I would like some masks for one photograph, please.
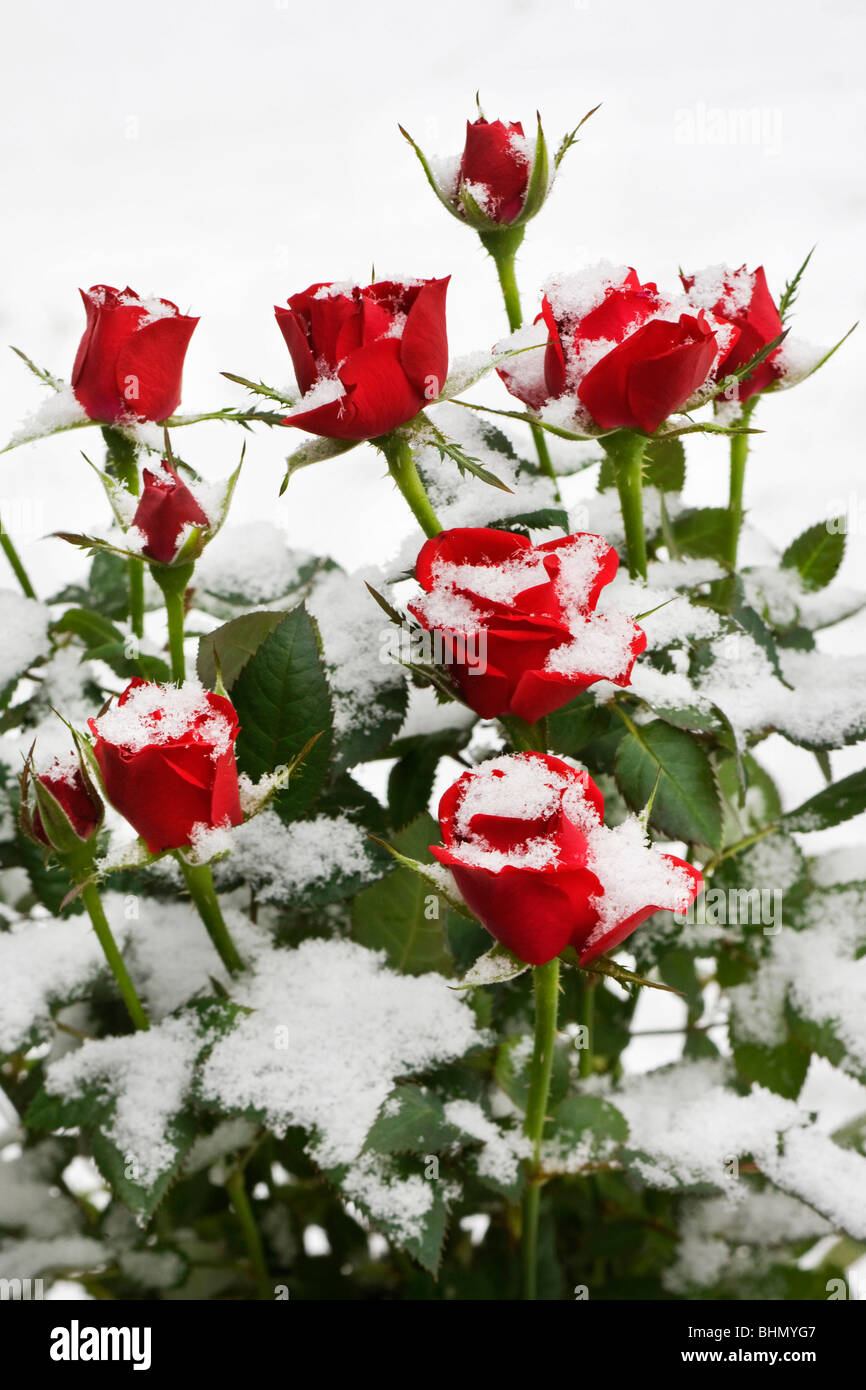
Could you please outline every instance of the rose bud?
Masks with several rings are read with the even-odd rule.
[[[582,966],[615,948],[650,915],[659,910],[685,911],[702,887],[702,875],[687,862],[655,850],[635,816],[612,828],[603,826],[603,797],[589,775],[554,757],[533,753],[497,757],[462,775],[443,795],[438,809],[443,844],[429,847],[437,860],[449,868],[467,904],[491,934],[518,958],[533,966],[549,962],[571,944],[578,952]]]
[[[210,520],[191,490],[181,479],[172,463],[164,458],[161,463],[161,474],[143,469],[143,489],[131,523],[143,539],[142,554],[149,559],[165,564],[171,564],[181,548],[190,526],[210,530]]]
[[[736,271],[722,264],[682,278],[687,293],[696,306],[710,311],[715,317],[735,326],[739,331],[739,336],[719,363],[718,375],[722,384],[726,375],[736,372],[782,333],[782,322],[779,311],[769,291],[763,266],[750,273],[743,265]],[[744,402],[765,389],[781,376],[781,348],[777,347],[738,385],[737,400]]]
[[[438,633],[447,668],[464,701],[485,719],[509,713],[532,723],[561,707],[594,682],[603,678],[623,687],[629,683],[635,659],[646,647],[646,635],[623,612],[594,612],[602,589],[613,579],[619,564],[616,553],[601,536],[580,533],[535,546],[524,536],[486,528],[454,528],[427,541],[417,557],[415,576],[426,593],[407,607],[426,629]]]
[[[228,699],[205,690],[198,681],[187,681],[181,686],[163,686],[134,679],[112,707],[88,723],[94,738],[94,750],[108,799],[136,830],[152,853],[191,846],[197,831],[241,824],[242,817],[234,747],[239,728],[236,712]]]
[[[547,412],[555,401],[555,424],[577,424],[588,434],[627,428],[653,434],[670,415],[685,408],[712,379],[721,360],[735,344],[740,331],[682,300],[676,303],[660,295],[654,283],[641,284],[633,269],[601,265],[582,275],[551,281],[544,296],[541,317],[549,333],[545,349],[518,355],[498,372],[508,389],[532,409]]]
[[[289,349],[302,399],[283,422],[329,438],[358,441],[382,436],[410,420],[439,395],[447,376],[448,358],[445,312],[448,278],[403,283],[382,281],[363,288],[319,283],[288,299],[289,309],[275,307],[276,320]]]
[[[493,221],[502,224],[511,224],[522,212],[531,169],[531,153],[520,122],[504,123],[498,120],[490,122],[480,118],[473,122],[467,122],[466,139],[459,166],[459,188],[468,190],[475,204]]]
[[[63,855],[78,849],[98,832],[104,818],[104,806],[93,784],[76,755],[70,752],[68,759],[57,758],[44,772],[38,772],[28,763],[28,776],[32,781],[36,803],[28,829],[43,846]]]
[[[161,421],[172,415],[180,402],[182,374],[186,351],[198,319],[181,314],[174,303],[160,298],[141,299],[131,288],[121,291],[99,284],[82,293],[86,314],[86,328],[73,365],[72,386],[76,397],[91,419],[111,424],[127,419]]]

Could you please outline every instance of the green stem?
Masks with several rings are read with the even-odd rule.
[[[129,612],[131,629],[134,636],[141,639],[144,634],[144,566],[141,560],[130,557],[127,562],[129,597]]]
[[[169,648],[172,680],[181,684],[185,679],[186,673],[184,643],[185,602],[186,591],[194,569],[193,563],[171,566],[153,564],[151,568],[151,574],[163,593],[167,619]]]
[[[519,229],[521,234],[515,239],[506,232],[489,234],[481,237],[482,242],[495,263],[510,330],[516,332],[523,325],[523,316],[516,275],[516,252],[523,237],[523,229]],[[534,424],[530,426],[541,471],[552,481],[556,500],[562,502],[557,479],[550,455],[544,431],[540,426]]]
[[[749,449],[749,433],[732,435],[730,443],[730,475],[727,532],[724,557],[730,565],[732,570],[736,568],[740,535],[744,513],[743,508],[745,475]],[[740,423],[745,429],[748,425],[758,398],[756,395],[743,406]]]
[[[250,1201],[246,1191],[243,1169],[237,1166],[226,1180],[226,1189],[242,1230],[259,1291],[259,1297],[263,1300],[271,1300],[273,1291],[266,1264],[262,1242]]]
[[[515,752],[546,752],[548,745],[548,735],[547,722],[544,718],[532,724],[515,715],[500,716],[500,721]]]
[[[211,869],[208,864],[192,865],[179,853],[176,857],[180,865],[189,893],[223,963],[230,974],[234,975],[243,970],[244,964],[232,940],[225,923],[214,886]]]
[[[141,484],[137,463],[136,445],[121,431],[106,425],[102,430],[107,450],[107,469],[121,482],[132,496],[139,497]],[[133,634],[140,639],[144,633],[144,568],[142,559],[130,558],[127,563],[129,594],[129,618]]]
[[[15,546],[0,520],[0,544],[6,556],[24,594],[30,598],[35,598],[36,594],[28,574],[19,556]]]
[[[522,1240],[523,1252],[523,1287],[525,1300],[535,1300],[537,1293],[538,1229],[541,1184],[539,1172],[541,1165],[541,1148],[551,1081],[555,1045],[559,987],[559,959],[555,958],[546,964],[533,968],[535,999],[535,1033],[528,1099],[524,1129],[533,1146],[533,1155],[524,1202]]]
[[[600,442],[614,463],[621,510],[625,532],[629,567],[631,575],[646,578],[647,568],[647,557],[643,513],[643,457],[647,441],[644,436],[633,430],[621,430],[601,438]]]
[[[428,538],[438,535],[443,529],[434,511],[415,463],[411,446],[405,438],[396,434],[388,434],[374,441],[386,457],[391,475],[408,504],[420,526]]]
[[[580,1051],[579,1068],[580,1077],[590,1077],[594,1071],[594,1059],[593,1055],[594,1039],[594,1014],[595,988],[598,977],[585,973],[582,980],[581,1001],[581,1024],[587,1028],[587,1046]]]
[[[131,1020],[137,1030],[148,1030],[149,1022],[128,973],[110,928],[95,883],[86,883],[81,890],[81,897],[103,951],[117,983]]]

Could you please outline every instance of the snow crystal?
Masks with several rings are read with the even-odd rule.
[[[866,989],[866,955],[857,956],[866,940],[866,897],[860,889],[851,889],[814,896],[807,901],[803,930],[784,927],[771,939],[769,951],[752,980],[729,991],[732,1013],[739,1037],[770,1044],[782,1041],[786,1035],[784,1009],[786,998],[800,1015],[821,1025],[828,1025],[844,1046],[846,1055],[840,1066],[861,1076],[866,1068],[866,1029],[862,1005]]]
[[[263,902],[288,903],[306,889],[328,882],[334,877],[349,878],[368,872],[372,864],[365,830],[345,815],[331,816],[322,815],[286,826],[274,810],[266,810],[232,832],[231,860],[216,871],[234,877],[240,873]]]
[[[600,674],[612,679],[621,678],[627,670],[631,659],[631,649],[635,636],[634,623],[624,614],[614,610],[581,618],[576,615],[568,617],[573,640],[551,651],[546,660],[544,669],[554,673],[567,675],[588,674]]]
[[[515,1182],[519,1174],[520,1159],[531,1156],[533,1144],[519,1131],[504,1130],[488,1117],[477,1102],[459,1099],[446,1103],[445,1108],[446,1120],[472,1138],[481,1142],[482,1147],[477,1159],[477,1170],[480,1176],[488,1177],[506,1187]]]
[[[599,915],[599,921],[586,943],[587,948],[615,925],[648,906],[677,911],[685,910],[692,898],[692,880],[685,870],[671,863],[651,844],[644,828],[636,817],[629,817],[617,826],[594,825],[588,831],[587,866],[598,876],[603,888],[602,895],[591,900]]]
[[[755,279],[754,273],[747,270],[745,266],[735,269],[721,263],[704,268],[694,274],[693,281],[686,294],[696,307],[711,311],[718,306],[718,312],[730,319],[747,311],[751,302]]]
[[[231,747],[231,728],[228,718],[209,704],[206,692],[200,681],[191,679],[179,687],[145,683],[135,688],[123,704],[116,703],[94,722],[95,733],[109,743],[135,754],[148,746],[166,744],[185,736],[192,736],[194,741],[213,745],[212,757],[216,760]]]
[[[749,734],[773,729],[803,743],[836,748],[861,733],[866,725],[866,659],[862,655],[835,657],[817,650],[806,652],[783,648],[779,654],[780,666],[788,687],[777,678],[766,654],[749,635],[740,632],[732,643],[723,637],[712,643],[713,664],[697,680],[697,690],[723,710],[743,745]]]
[[[48,628],[51,618],[50,610],[39,602],[9,590],[0,590],[0,615],[2,619],[2,636],[0,640],[0,692],[15,679],[23,674],[32,663],[49,652]]]
[[[235,999],[255,1011],[241,1020],[231,1034],[217,1043],[203,1066],[202,1094],[230,1108],[260,1110],[274,1129],[299,1124],[314,1132],[313,1157],[325,1168],[354,1161],[368,1132],[398,1078],[456,1058],[482,1039],[471,1011],[437,974],[403,977],[385,968],[383,955],[346,941],[306,940],[296,950],[271,952],[235,985]]]
[[[63,1235],[53,1239],[17,1241],[0,1250],[0,1277],[26,1279],[40,1276],[54,1271],[93,1270],[102,1266],[107,1262],[108,1252],[103,1244],[88,1237],[73,1235]]]
[[[366,569],[349,575],[340,570],[323,571],[315,580],[307,602],[308,610],[318,623],[333,696],[335,732],[342,737],[354,729],[375,728],[381,718],[379,697],[399,687],[403,676],[393,663],[381,660],[384,615],[367,590],[366,579],[380,592],[386,587],[379,569]]]
[[[664,1286],[673,1293],[687,1294],[690,1289],[708,1287],[723,1277],[734,1279],[755,1273],[773,1258],[774,1250],[799,1242],[818,1239],[831,1230],[828,1221],[800,1200],[781,1191],[766,1187],[759,1192],[749,1188],[736,1206],[720,1196],[686,1202],[680,1221],[676,1263],[663,1274]]]
[[[78,1209],[73,1201],[56,1186],[52,1163],[57,1157],[53,1144],[25,1150],[18,1157],[0,1160],[0,1228],[18,1228],[37,1238],[47,1238],[71,1232],[77,1227]]]
[[[106,967],[101,949],[87,916],[77,915],[65,920],[44,920],[37,923],[24,923],[8,932],[0,932],[0,1052],[12,1052],[26,1040],[32,1027],[42,1033],[49,1027],[52,1006],[82,992]]]
[[[400,1176],[393,1161],[388,1157],[366,1152],[355,1160],[347,1175],[341,1181],[341,1189],[347,1197],[361,1203],[368,1211],[372,1220],[387,1223],[398,1243],[420,1239],[423,1233],[424,1219],[434,1203],[433,1183],[419,1174],[412,1174],[407,1177]]]
[[[177,1252],[170,1250],[157,1250],[146,1249],[123,1251],[119,1257],[119,1264],[124,1273],[135,1282],[144,1287],[166,1289],[173,1287],[180,1282],[186,1269],[185,1263]]]
[[[289,550],[283,530],[268,522],[252,522],[241,525],[226,527],[205,550],[196,567],[196,585],[217,596],[230,596],[251,604],[271,602],[287,594],[298,582],[301,567],[311,558],[306,553]]]
[[[46,397],[38,407],[26,416],[10,438],[9,445],[17,445],[33,440],[74,425],[87,422],[88,417],[83,407],[78,401],[70,385],[63,385]]]
[[[345,398],[346,390],[342,382],[336,377],[321,376],[310,390],[295,404],[291,406],[284,407],[284,418],[289,419],[296,415],[302,414],[339,401]]]
[[[807,377],[816,369],[829,350],[826,346],[820,346],[799,338],[795,338],[789,335],[780,346],[774,358],[774,366],[781,372],[781,382],[784,387],[793,386]]]
[[[142,1184],[152,1183],[175,1162],[176,1149],[167,1133],[172,1116],[181,1109],[189,1089],[194,1062],[202,1043],[192,1018],[169,1018],[156,1028],[126,1036],[105,1038],[85,1043],[81,1049],[51,1064],[46,1071],[46,1089],[69,1100],[82,1096],[86,1088],[95,1085],[107,1096],[117,1096],[113,1115],[106,1125],[106,1133],[120,1151],[136,1164],[138,1179]]]

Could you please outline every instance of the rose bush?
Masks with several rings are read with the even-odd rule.
[[[450,214],[493,257],[512,338],[491,353],[499,328],[487,322],[446,391],[445,279],[314,285],[277,313],[304,399],[257,378],[223,374],[253,397],[178,416],[182,356],[195,323],[164,302],[96,286],[72,387],[24,358],[50,396],[9,446],[104,424],[106,506],[93,528],[55,533],[80,559],[60,588],[49,563],[33,583],[4,526],[0,546],[20,591],[0,595],[0,1240],[0,1284],[67,1278],[96,1300],[591,1300],[601,1302],[828,1298],[866,1240],[866,1155],[856,1093],[866,1074],[863,1007],[866,898],[857,854],[825,848],[836,827],[866,811],[866,773],[837,774],[866,735],[864,660],[822,633],[865,609],[866,595],[831,583],[845,557],[845,518],[815,518],[783,550],[752,532],[740,559],[754,398],[812,373],[833,351],[771,346],[789,317],[805,263],[774,301],[762,273],[711,267],[670,297],[623,266],[549,278],[539,322],[524,327],[514,255],[577,131],[549,159],[540,123],[531,157],[513,123],[473,121],[462,159],[426,171]],[[283,484],[308,463],[327,470],[346,447],[369,438],[389,466],[368,472],[369,489],[397,485],[413,517],[355,572],[291,546],[272,516],[219,533],[239,472],[216,488],[197,426],[204,420],[294,443]],[[688,435],[701,429],[701,484],[715,505],[695,506],[686,490]],[[796,806],[773,776],[788,746],[812,795]],[[815,1123],[816,1098],[834,1070],[833,1124]],[[532,411],[511,410],[492,369]]]

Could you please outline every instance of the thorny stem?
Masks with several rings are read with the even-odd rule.
[[[552,1072],[556,1034],[559,986],[559,961],[556,957],[551,962],[532,968],[535,997],[535,1033],[524,1131],[534,1147],[523,1207],[522,1252],[524,1299],[532,1301],[537,1297],[538,1228],[541,1186],[541,1150]]]
[[[245,1185],[243,1168],[237,1165],[226,1180],[226,1189],[242,1230],[250,1260],[259,1290],[259,1297],[263,1300],[270,1300],[273,1291],[268,1272],[261,1238]]]
[[[95,883],[86,883],[81,890],[81,897],[103,951],[117,983],[131,1020],[137,1030],[148,1030],[149,1022],[127,970],[110,928]]]
[[[643,458],[647,439],[636,431],[622,429],[604,437],[599,441],[613,461],[626,539],[630,575],[646,579],[647,559],[643,512]]]
[[[136,457],[136,446],[125,434],[109,426],[105,426],[102,431],[107,450],[107,463],[132,496],[137,497],[140,493],[140,480]],[[142,559],[129,558],[127,565],[129,593],[129,617],[133,635],[140,638],[144,635],[144,568]]]
[[[386,457],[391,475],[425,534],[428,538],[438,535],[442,529],[417,469],[409,440],[395,433],[382,436],[374,441]]]
[[[757,395],[743,405],[741,422],[743,432],[732,435],[730,443],[730,475],[727,531],[724,557],[730,565],[732,570],[736,570],[740,534],[744,513],[743,507],[745,475],[749,446],[749,435],[746,431],[758,399]]]
[[[35,598],[36,596],[32,583],[15,546],[0,520],[0,546],[5,554],[23,592],[27,598]]]
[[[177,856],[189,893],[219,955],[228,972],[233,976],[243,970],[244,964],[232,940],[224,920],[213,882],[212,872],[208,864],[192,865],[179,852]]]
[[[183,683],[186,674],[184,644],[185,598],[187,586],[192,577],[194,566],[190,564],[173,566],[151,565],[151,573],[163,593],[167,619],[172,681]]]

